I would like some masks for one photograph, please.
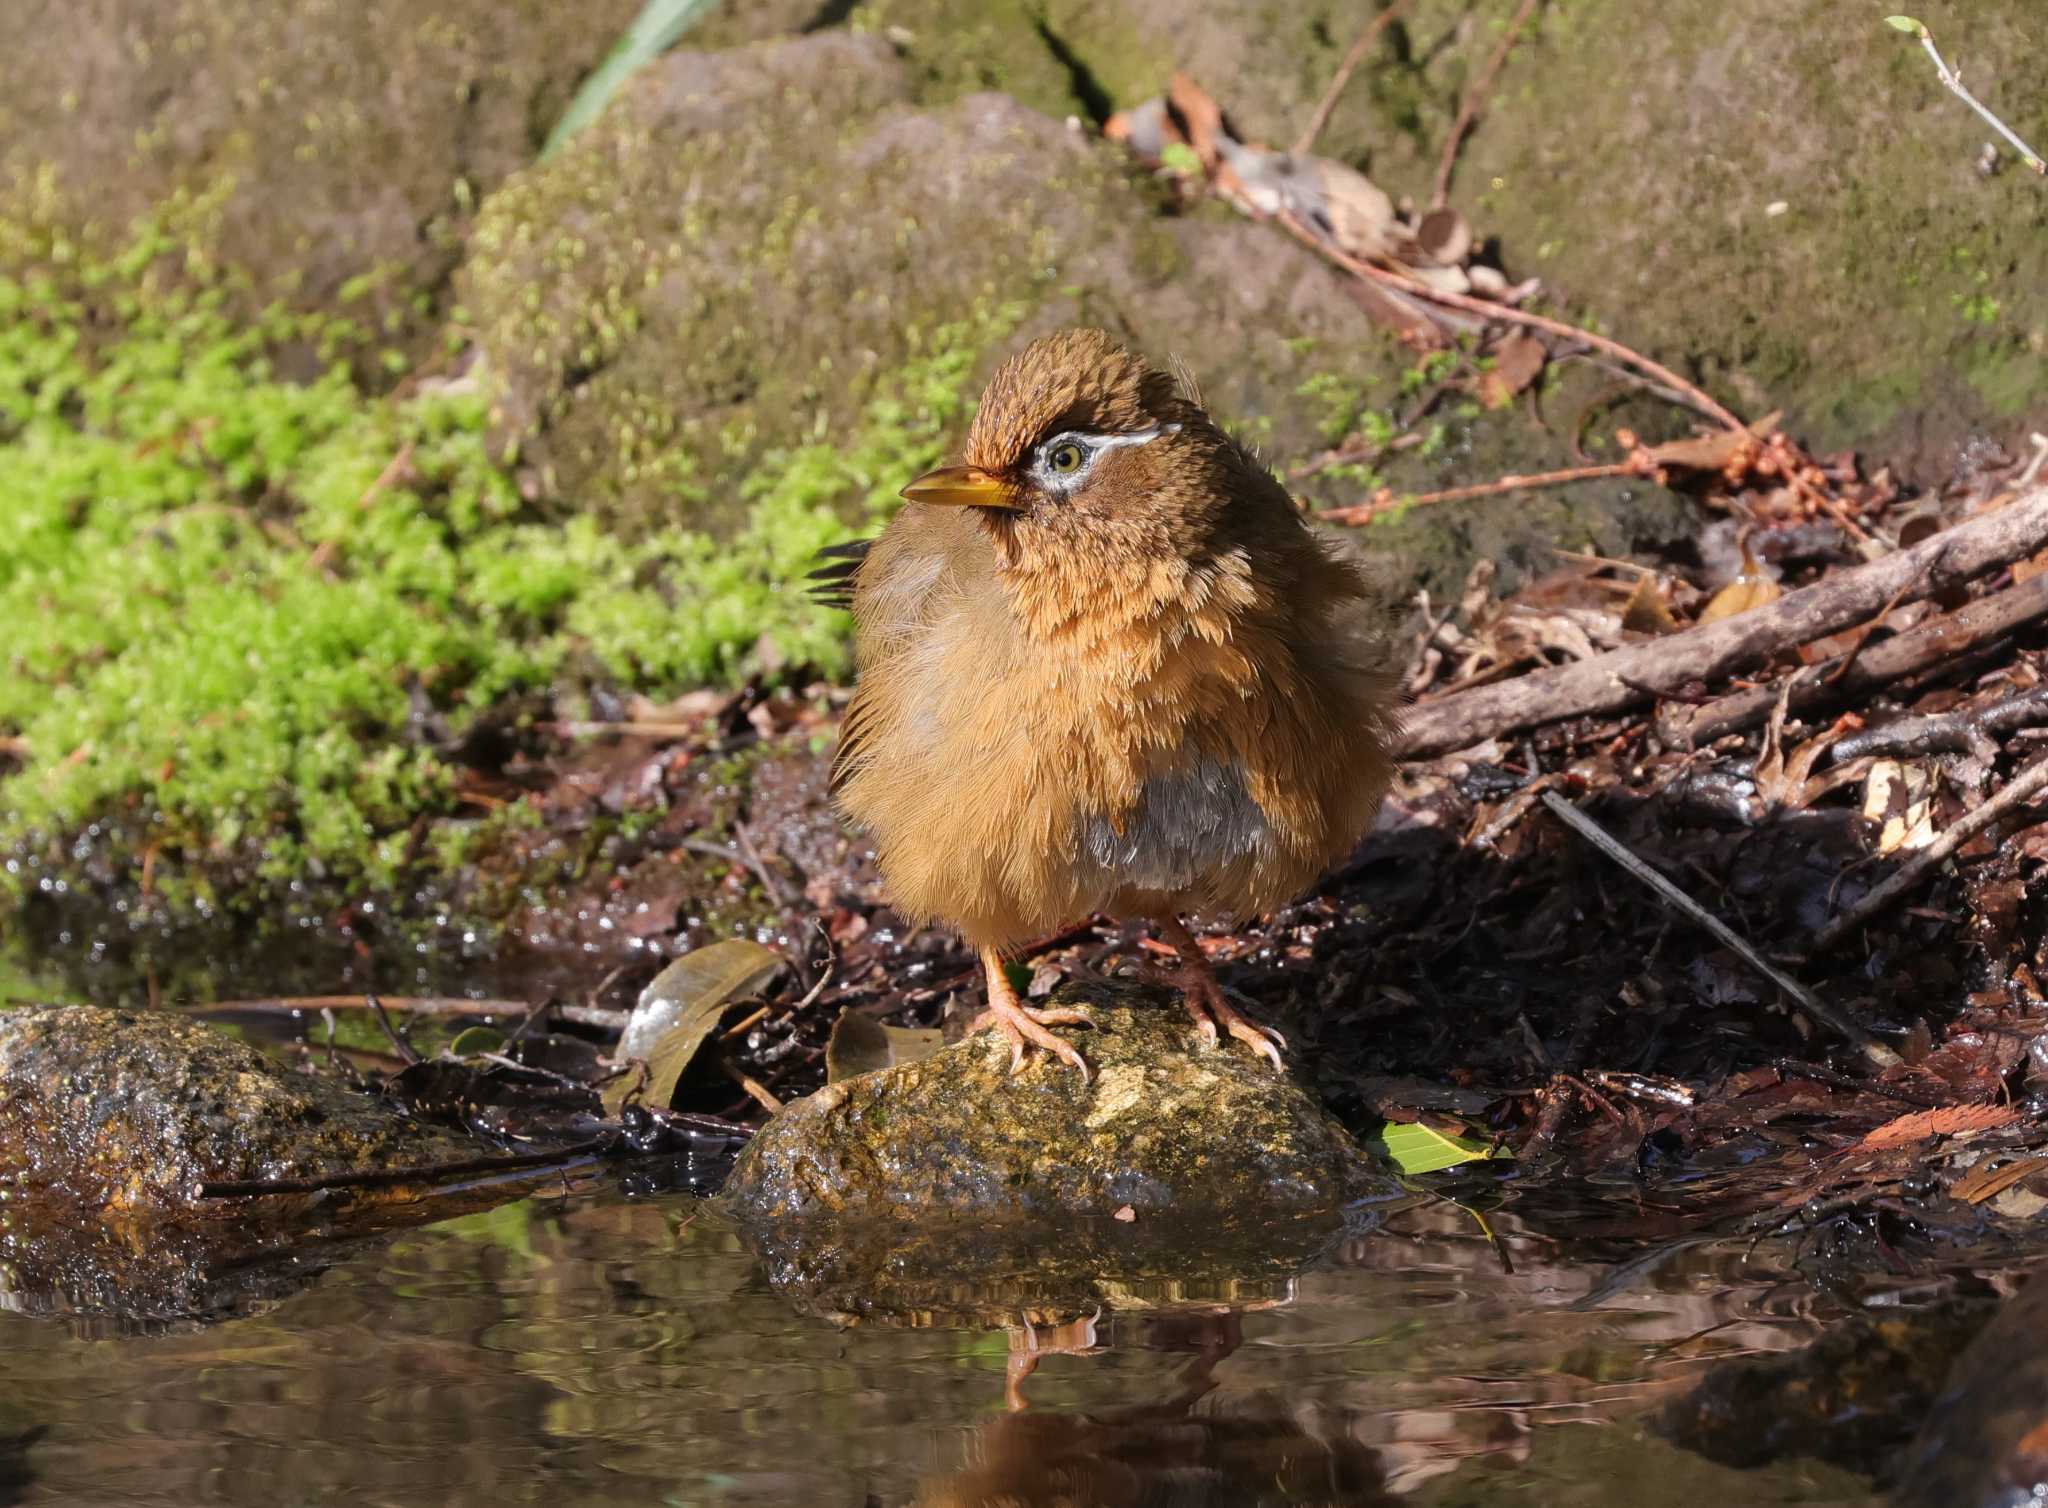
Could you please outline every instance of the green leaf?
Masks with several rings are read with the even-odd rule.
[[[1474,1161],[1512,1158],[1506,1149],[1494,1149],[1488,1141],[1437,1129],[1419,1122],[1407,1123],[1387,1122],[1370,1143],[1396,1165],[1400,1172],[1412,1175],[1439,1171]]]
[[[508,1042],[505,1034],[494,1027],[473,1025],[458,1033],[448,1045],[447,1052],[457,1058],[487,1052],[502,1052]]]
[[[1892,15],[1885,18],[1886,24],[1896,30],[1918,37],[1923,37],[1927,34],[1924,25],[1916,19],[1905,15]]]
[[[916,1062],[935,1053],[945,1044],[942,1030],[893,1027],[882,1024],[850,1008],[844,1008],[835,1023],[826,1048],[827,1084],[835,1083],[860,1074]]]
[[[649,0],[615,48],[581,86],[546,140],[539,156],[545,160],[600,112],[635,71],[674,44],[698,20],[714,6],[716,0]]]
[[[614,1058],[629,1069],[606,1085],[601,1094],[606,1114],[615,1118],[630,1099],[666,1109],[683,1074],[731,1005],[759,991],[784,965],[779,953],[747,939],[728,939],[691,952],[668,966],[644,991],[626,1025]],[[629,1065],[636,1059],[645,1065],[638,1071]]]
[[[1162,165],[1175,173],[1192,176],[1200,176],[1203,171],[1201,158],[1194,148],[1184,142],[1175,142],[1166,144],[1161,152]]]

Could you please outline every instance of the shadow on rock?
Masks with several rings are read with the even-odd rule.
[[[522,1191],[509,1180],[455,1190],[427,1188],[428,1171],[474,1159],[486,1149],[470,1138],[413,1120],[391,1104],[331,1082],[285,1071],[242,1043],[168,1012],[130,1013],[86,1007],[51,1007],[0,1014],[0,1306],[23,1313],[95,1317],[128,1326],[225,1315],[282,1297],[313,1280],[344,1242],[498,1203]],[[246,1199],[206,1198],[208,1184],[310,1182],[358,1175],[382,1181]]]

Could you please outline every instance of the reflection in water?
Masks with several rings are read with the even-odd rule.
[[[735,1234],[686,1200],[531,1199],[399,1236],[387,1246],[344,1254],[315,1282],[222,1322],[107,1338],[52,1320],[0,1313],[0,1502],[280,1502],[769,1505],[1656,1504],[1707,1494],[1750,1504],[1860,1502],[1857,1479],[1813,1466],[1738,1473],[1684,1453],[1640,1427],[1644,1414],[1718,1358],[1797,1345],[1812,1337],[1798,1295],[1742,1268],[1742,1252],[1689,1247],[1596,1293],[1612,1266],[1583,1262],[1508,1218],[1498,1222],[1516,1258],[1511,1276],[1463,1214],[1442,1207],[1407,1210],[1281,1289],[1236,1300],[1135,1294],[1074,1314],[1023,1313],[977,1328],[967,1312],[820,1317],[789,1301]]]

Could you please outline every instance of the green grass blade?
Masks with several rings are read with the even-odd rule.
[[[580,88],[544,143],[540,156],[545,160],[600,112],[635,71],[673,45],[693,25],[716,4],[716,0],[649,0],[619,43]]]

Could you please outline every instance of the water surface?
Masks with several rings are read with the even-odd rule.
[[[992,1312],[980,1326],[834,1322],[776,1292],[738,1236],[687,1195],[635,1200],[606,1193],[530,1199],[348,1253],[288,1296],[211,1324],[134,1325],[0,1313],[0,1503],[486,1503],[730,1505],[1149,1504],[1863,1504],[1868,1488],[1840,1470],[1801,1462],[1749,1473],[1712,1465],[1655,1434],[1655,1411],[1718,1360],[1800,1346],[1819,1332],[1814,1292],[1737,1245],[1691,1246],[1613,1264],[1496,1215],[1511,1274],[1469,1214],[1442,1204],[1406,1210],[1297,1277],[1229,1304],[1170,1288],[1130,1292],[1103,1313],[1062,1325]]]

